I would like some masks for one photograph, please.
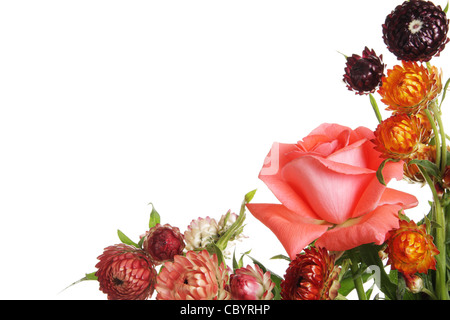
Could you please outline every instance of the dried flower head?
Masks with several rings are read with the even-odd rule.
[[[188,251],[185,256],[179,255],[175,256],[173,262],[166,262],[157,277],[157,282],[155,287],[157,292],[157,300],[229,300],[232,296],[225,288],[229,278],[228,270],[223,263],[218,264],[218,259],[216,255],[211,255],[205,250],[200,252]]]
[[[156,271],[147,254],[143,251],[132,246],[123,244],[119,244],[105,248],[103,254],[98,257],[99,261],[96,265],[97,270],[96,275],[98,278],[100,290],[106,294],[109,300],[144,300],[150,297],[154,290],[154,286],[156,279]]]
[[[431,1],[411,0],[397,6],[386,18],[385,22],[382,27],[383,31],[383,39],[388,48],[399,60],[416,61],[428,61],[434,56],[438,56],[445,46],[449,39],[447,35],[449,27],[449,22],[444,11],[439,6],[435,6]]]
[[[404,220],[401,220],[398,229],[390,230],[387,249],[388,257],[389,258],[387,263],[390,264],[392,269],[397,270],[403,274],[408,275],[416,273],[426,273],[430,269],[435,270],[436,262],[434,256],[440,253],[439,252],[433,242],[433,237],[426,233],[426,229],[424,224],[417,226],[415,222],[413,221],[408,222]]]
[[[442,88],[441,75],[435,66],[429,69],[421,64],[414,62],[403,61],[402,66],[398,65],[387,71],[387,76],[382,78],[382,84],[378,91],[382,98],[381,101],[388,106],[386,109],[399,113],[415,114],[427,107],[430,102],[441,92]]]
[[[376,88],[381,84],[381,79],[383,75],[385,66],[382,61],[382,55],[377,56],[374,50],[369,50],[366,46],[361,56],[354,54],[350,57],[347,58],[347,61],[343,80],[346,83],[349,90],[361,95],[375,92]]]
[[[268,271],[264,273],[258,265],[254,265],[254,268],[248,264],[248,266],[235,270],[234,274],[230,275],[230,282],[229,286],[233,301],[234,300],[272,300],[274,296],[272,290],[276,284],[271,279],[271,275]]]
[[[173,257],[182,253],[185,246],[183,236],[177,227],[174,227],[168,224],[163,225],[157,224],[146,233],[143,242],[143,248],[149,255],[156,266],[166,261],[173,260]]]
[[[334,256],[330,256],[326,249],[312,247],[297,255],[295,259],[291,261],[281,284],[281,298],[284,300],[333,300],[337,295],[340,285],[337,279],[340,269],[334,264],[335,260]]]
[[[374,142],[375,144],[375,149],[382,153],[382,156],[386,158],[405,159],[412,157],[420,148],[422,138],[421,133],[420,124],[418,120],[415,116],[409,116],[405,114],[397,114],[381,122],[376,129]]]

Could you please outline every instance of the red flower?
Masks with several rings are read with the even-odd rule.
[[[291,261],[281,284],[281,298],[284,300],[333,300],[337,295],[340,285],[337,279],[340,269],[334,265],[334,256],[330,256],[325,248],[311,248],[305,250],[305,252],[297,255],[295,259]]]
[[[106,294],[109,300],[144,300],[150,297],[153,292],[156,279],[156,272],[153,265],[145,252],[132,246],[123,244],[119,244],[105,248],[103,254],[98,257],[99,261],[95,267],[99,269],[96,273],[100,286],[100,290]]]
[[[143,242],[143,249],[150,255],[152,262],[156,265],[160,264],[164,262],[173,260],[174,256],[182,253],[185,246],[182,233],[181,234],[179,229],[168,224],[163,225],[157,224],[152,228],[145,234],[145,238]]]

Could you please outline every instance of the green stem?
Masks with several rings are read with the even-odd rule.
[[[423,288],[421,292],[422,292],[428,295],[431,299],[436,300],[437,300],[437,298],[435,294],[431,291],[425,288]]]
[[[377,118],[378,122],[381,123],[382,121],[382,117],[381,115],[376,101],[372,94],[369,94],[370,101],[373,109]]]
[[[419,166],[420,170],[431,190],[433,196],[435,213],[436,225],[437,223],[436,231],[436,235],[435,244],[440,253],[436,257],[436,284],[435,288],[436,292],[436,296],[441,300],[449,300],[448,290],[447,286],[446,277],[446,258],[445,229],[446,229],[444,212],[438,195],[433,182],[428,173]]]
[[[363,282],[361,276],[358,272],[359,268],[358,266],[359,260],[356,254],[351,250],[350,249],[349,254],[351,261],[350,269],[351,269],[353,281],[359,298],[361,300],[367,300],[367,297],[363,286]]]
[[[444,173],[447,165],[447,152],[446,139],[446,135],[444,130],[444,126],[440,115],[440,112],[437,107],[437,103],[438,102],[434,101],[430,104],[435,118],[437,120],[441,137],[440,145],[441,149],[441,162],[440,166],[442,175]],[[439,146],[436,144],[437,150]]]
[[[432,127],[434,133],[436,149],[436,164],[439,168],[440,167],[441,159],[441,150],[440,146],[441,144],[439,134],[439,132],[436,126],[434,117],[431,114],[428,109],[425,109],[425,113]]]

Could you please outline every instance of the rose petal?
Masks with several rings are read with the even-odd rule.
[[[358,217],[373,211],[376,207],[380,205],[379,202],[382,196],[386,189],[386,186],[382,185],[379,181],[375,174],[373,175],[371,180],[363,191],[351,217],[354,218]],[[384,167],[382,172],[384,179],[386,183],[393,179],[401,180],[403,177],[403,162],[387,162]]]
[[[373,171],[368,169],[355,167],[344,164],[334,162],[313,156],[304,156],[288,163],[283,169],[282,174],[283,179],[289,185],[294,192],[307,202],[320,219],[335,224],[340,224],[352,217],[352,213],[360,198],[362,193],[375,175]]]
[[[326,232],[316,242],[317,247],[324,247],[332,251],[342,251],[354,248],[363,244],[372,243],[380,245],[386,240],[386,236],[389,230],[399,227],[398,212],[403,208],[398,205],[384,205],[377,208],[372,212],[362,217],[351,220]]]
[[[247,208],[252,214],[272,231],[281,243],[290,257],[292,259],[314,240],[327,231],[330,226],[329,224],[318,224],[323,222],[319,221],[307,220],[301,217],[284,206],[277,204],[247,204]]]
[[[290,160],[286,155],[294,152],[298,150],[297,146],[290,144],[286,144],[274,143],[271,150],[266,158],[264,166],[259,175],[259,177],[268,187],[282,204],[291,210],[306,218],[321,220],[318,216],[290,185],[284,181],[280,168],[283,168]]]
[[[386,189],[382,195],[380,201],[379,200],[379,205],[392,204],[400,205],[403,209],[407,209],[415,207],[419,204],[418,199],[413,195],[397,190],[389,188],[386,188]]]

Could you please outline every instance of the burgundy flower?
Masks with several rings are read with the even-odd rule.
[[[297,255],[295,259],[291,261],[285,275],[284,279],[281,283],[281,298],[284,300],[333,300],[337,295],[340,285],[337,278],[340,271],[339,267],[334,265],[335,260],[334,256],[330,256],[325,248],[314,248],[305,249],[303,253]]]
[[[449,22],[445,13],[440,6],[435,6],[431,1],[414,0],[406,1],[401,5],[397,6],[386,18],[385,22],[382,27],[383,31],[383,39],[388,48],[399,60],[412,61],[420,61],[424,62],[428,61],[434,56],[438,56],[445,46],[449,39],[447,35],[449,27]]]
[[[145,234],[145,238],[143,242],[143,248],[150,256],[154,264],[157,265],[162,263],[166,261],[172,261],[175,255],[182,254],[185,244],[183,239],[183,235],[181,234],[179,229],[168,224],[163,225],[157,224],[152,228]]]
[[[377,56],[373,49],[370,51],[366,46],[361,56],[354,54],[350,57],[347,58],[347,60],[344,77],[344,81],[347,85],[348,89],[360,95],[364,94],[373,93],[380,84],[383,76],[385,66],[382,62],[382,55]]]
[[[143,251],[132,246],[124,244],[119,244],[105,248],[103,254],[98,257],[99,261],[96,266],[98,269],[96,273],[100,286],[100,290],[106,294],[109,300],[144,300],[150,297],[153,293],[156,280],[156,271],[147,254]]]

